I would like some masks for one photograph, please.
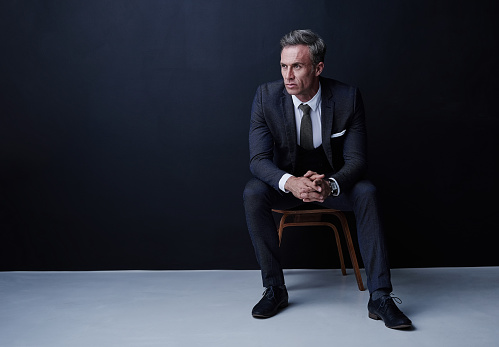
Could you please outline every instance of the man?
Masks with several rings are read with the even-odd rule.
[[[257,318],[270,318],[289,303],[279,258],[278,238],[271,209],[289,209],[305,203],[317,204],[327,208],[355,211],[360,249],[367,275],[367,283],[370,294],[368,306],[369,318],[382,319],[388,328],[406,328],[411,326],[411,321],[398,309],[390,295],[392,288],[385,242],[379,217],[375,188],[365,177],[367,164],[366,153],[366,131],[362,98],[358,89],[320,76],[324,68],[325,45],[322,39],[310,30],[295,30],[281,38],[281,69],[283,80],[260,85],[256,93],[252,108],[249,139],[250,149],[250,168],[254,177],[247,183],[244,193],[244,203],[248,228],[262,274],[265,291],[262,298],[253,309],[252,315]]]

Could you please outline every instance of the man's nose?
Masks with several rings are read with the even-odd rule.
[[[286,79],[288,79],[289,80],[294,78],[293,70],[292,69],[288,69],[286,73],[286,77],[285,75]]]

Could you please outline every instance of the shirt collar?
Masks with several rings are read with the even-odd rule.
[[[310,100],[304,103],[298,99],[295,95],[291,95],[294,106],[296,108],[303,103],[309,105],[311,109],[315,112],[319,106],[320,105],[321,97],[321,86],[319,82],[319,87],[318,91],[314,97]]]

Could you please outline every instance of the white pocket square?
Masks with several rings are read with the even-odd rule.
[[[342,131],[331,135],[331,138],[334,138],[339,137],[345,134],[346,133],[346,129]]]

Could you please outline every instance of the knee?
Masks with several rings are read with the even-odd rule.
[[[272,188],[262,181],[256,178],[252,178],[246,185],[243,194],[243,201],[246,203],[254,201],[258,201],[265,198],[268,194],[269,190]]]
[[[360,198],[375,198],[377,193],[377,191],[375,185],[371,182],[367,180],[362,180],[364,181],[360,181],[355,184],[352,190],[355,197]]]

